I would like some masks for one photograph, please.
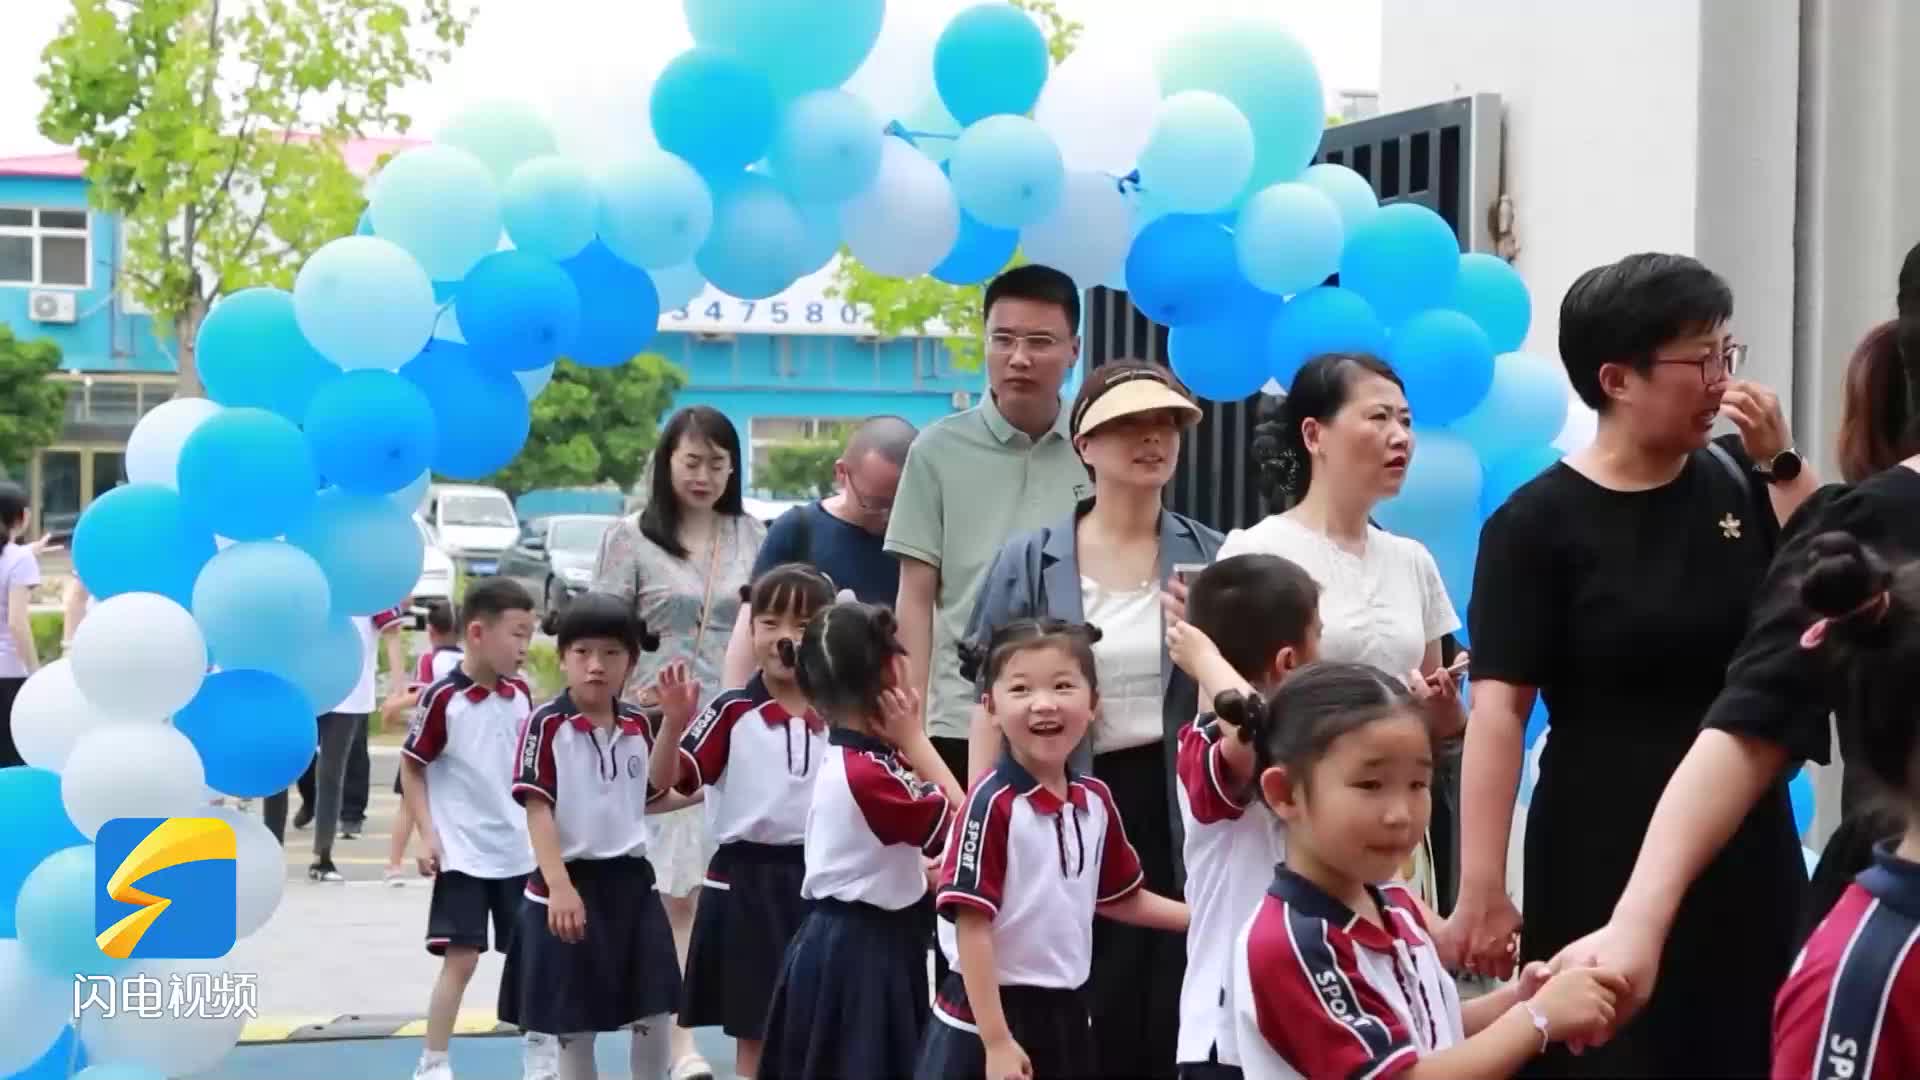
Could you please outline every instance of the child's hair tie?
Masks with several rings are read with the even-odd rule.
[[[1883,589],[1869,598],[1855,609],[1837,617],[1822,617],[1807,628],[1800,637],[1800,645],[1805,650],[1814,650],[1820,647],[1834,624],[1861,619],[1871,622],[1877,622],[1885,616],[1890,607],[1891,599],[1890,591]]]

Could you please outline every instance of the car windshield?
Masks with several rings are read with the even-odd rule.
[[[597,552],[602,538],[612,522],[612,518],[585,518],[558,521],[554,523],[550,535],[549,550],[586,553]]]
[[[443,526],[488,526],[513,527],[516,523],[511,504],[502,496],[466,495],[448,495],[441,500],[440,521]]]

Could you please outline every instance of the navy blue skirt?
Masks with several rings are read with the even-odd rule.
[[[721,844],[710,864],[699,897],[689,945],[685,984],[679,1023],[688,1028],[717,1026],[734,1039],[762,1040],[769,1006],[788,947],[805,913],[800,891],[805,872],[803,845],[767,845],[745,842]]]
[[[1090,1080],[1098,1076],[1087,996],[1083,990],[1002,985],[1000,992],[1002,1005],[1011,1034],[1032,1063],[1034,1080]],[[986,1074],[985,1046],[977,1032],[961,974],[954,971],[941,986],[934,1015],[929,1024],[913,1074],[916,1080],[969,1080]]]
[[[586,913],[585,939],[576,945],[563,942],[548,929],[548,905],[531,897],[544,891],[538,870],[529,879],[530,896],[523,906],[503,969],[498,1010],[499,1019],[522,1030],[556,1035],[619,1030],[637,1021],[675,1011],[682,985],[671,929],[656,891],[653,868],[646,858],[568,861],[568,875],[583,901]]]
[[[826,899],[813,902],[789,950],[767,1016],[759,1080],[825,1080],[829,1078],[904,1077],[912,1074],[929,1016],[925,945],[933,919],[930,901],[892,912],[869,904]]]

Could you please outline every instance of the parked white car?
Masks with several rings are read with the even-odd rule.
[[[510,499],[499,489],[473,485],[438,484],[430,487],[422,514],[439,548],[470,575],[483,576],[496,573],[501,555],[514,545],[520,536],[520,524]]]
[[[451,602],[454,576],[454,565],[452,559],[437,546],[431,530],[420,515],[414,514],[413,520],[421,535],[424,546],[423,566],[420,577],[412,591],[412,597],[415,604],[434,599]]]

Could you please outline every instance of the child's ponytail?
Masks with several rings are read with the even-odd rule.
[[[1269,723],[1269,705],[1257,691],[1244,692],[1230,689],[1219,693],[1214,700],[1214,713],[1235,727],[1242,742],[1256,747],[1264,739]]]
[[[956,646],[960,673],[965,680],[984,690],[997,680],[1006,663],[1016,654],[1044,647],[1063,648],[1073,655],[1082,669],[1089,686],[1097,693],[1098,683],[1093,648],[1104,637],[1099,628],[1089,623],[1074,623],[1052,618],[1021,618],[995,628],[985,643],[961,642]]]
[[[1836,667],[1843,685],[1842,744],[1858,746],[1867,769],[1879,782],[1904,800],[1916,789],[1913,766],[1920,715],[1920,619],[1920,564],[1908,562],[1895,567],[1848,532],[1827,532],[1811,540],[1799,589],[1801,603],[1818,618],[1810,623],[1800,639],[1801,648],[1820,654]]]
[[[814,613],[797,648],[785,640],[779,644],[782,659],[795,671],[799,687],[818,710],[832,720],[855,714],[871,716],[878,711],[880,694],[886,689],[894,657],[906,655],[897,638],[897,624],[891,610],[855,601],[843,601],[823,607]]]

